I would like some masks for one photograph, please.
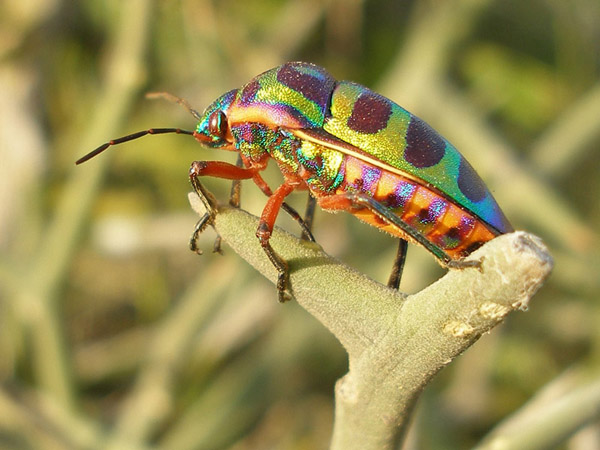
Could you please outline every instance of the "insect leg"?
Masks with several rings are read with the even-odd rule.
[[[302,240],[308,240],[314,242],[315,240],[311,232],[315,209],[316,203],[316,199],[312,195],[308,194],[308,198],[305,212],[304,221],[305,226],[308,231],[303,231],[302,236]]]
[[[189,249],[200,255],[202,254],[202,250],[199,249],[197,243],[198,236],[203,232],[213,219],[209,213],[205,213],[196,224],[193,231],[192,235],[189,241]]]
[[[257,230],[256,235],[260,243],[272,264],[274,265],[278,272],[277,286],[279,302],[284,302],[292,298],[290,290],[289,272],[288,263],[275,252],[269,242],[277,215],[282,205],[284,198],[294,190],[296,186],[286,181],[276,189],[274,193],[269,198],[263,210]]]
[[[396,256],[388,282],[388,287],[395,289],[399,289],[401,279],[406,258],[408,246],[408,242],[403,239],[399,239],[399,244]]]
[[[239,167],[231,164],[219,161],[194,161],[191,165],[189,173],[190,182],[206,208],[207,212],[197,223],[190,239],[189,246],[191,250],[200,254],[197,244],[198,237],[208,225],[212,225],[217,211],[217,203],[211,193],[207,191],[200,182],[198,177],[203,176],[212,176],[222,178],[235,180],[248,179],[252,178],[259,169]],[[220,247],[221,239],[219,235],[215,241],[213,251],[220,253]]]
[[[241,180],[235,179],[232,183],[230,192],[229,205],[235,208],[239,208],[241,203]],[[218,233],[213,244],[213,253],[223,254],[221,247],[222,239]],[[244,167],[242,158],[239,153],[236,163],[236,167],[242,168]]]
[[[281,208],[293,219],[298,223],[302,230],[302,239],[312,241],[310,242],[315,242],[315,238],[312,234],[310,224],[305,220],[303,220],[301,216],[295,209],[285,202],[282,202]],[[253,177],[254,183],[260,188],[263,193],[269,197],[273,195],[272,191],[268,185],[259,173],[256,173]],[[312,222],[312,216],[309,221]]]
[[[232,183],[230,194],[229,205],[235,208],[239,208],[241,201],[241,181],[238,179],[234,179]],[[236,167],[243,168],[243,161],[241,155],[238,156],[236,163]]]
[[[315,239],[311,231],[310,226],[305,219],[303,219],[297,211],[285,202],[283,202],[281,206],[284,211],[298,223],[302,230],[301,238],[315,243]]]

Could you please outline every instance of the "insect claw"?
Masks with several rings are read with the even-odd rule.
[[[477,267],[480,273],[483,273],[483,262],[485,259],[486,258],[482,256],[482,257],[475,261],[474,262],[478,263],[476,264],[478,265],[473,267]]]
[[[216,235],[218,236],[216,237],[213,245],[213,253],[217,253],[223,255],[223,251],[221,247],[222,239],[220,235]]]
[[[287,263],[284,271],[279,271],[277,280],[277,284],[278,298],[279,303],[284,303],[293,299],[294,298],[290,288],[289,272],[288,273]]]
[[[278,302],[280,303],[284,303],[293,299],[293,295],[287,290],[283,290],[285,291],[278,291]]]
[[[278,273],[276,287],[277,285],[278,297],[278,301],[281,303],[291,300],[293,296],[290,289],[289,268],[287,262],[280,257],[273,249],[268,240],[270,236],[271,232],[264,224],[260,224],[257,233],[260,243],[269,259],[277,271]]]
[[[194,232],[190,238],[189,245],[190,250],[199,255],[203,255],[203,251],[199,248],[197,244],[198,235],[194,230]]]
[[[214,218],[211,214],[205,213],[196,224],[193,231],[189,241],[189,249],[199,255],[203,254],[203,251],[199,249],[197,242],[200,234],[205,230],[208,225],[212,225]]]
[[[199,176],[206,165],[206,161],[194,161],[191,166],[189,172],[189,177],[191,185],[205,207],[208,215],[210,215],[212,220],[216,215],[218,208],[217,202],[213,195],[205,188],[199,180]]]

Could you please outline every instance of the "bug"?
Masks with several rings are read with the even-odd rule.
[[[408,242],[421,245],[434,255],[441,265],[450,269],[480,267],[480,262],[463,259],[486,242],[513,229],[485,184],[457,149],[427,124],[392,101],[362,85],[348,81],[336,81],[325,69],[310,63],[290,62],[264,72],[239,89],[233,89],[217,99],[200,115],[183,100],[169,96],[187,108],[199,120],[194,131],[171,128],[148,129],[108,142],[77,161],[78,165],[112,146],[150,134],[178,133],[191,135],[205,146],[238,152],[241,164],[235,165],[220,161],[193,161],[188,175],[194,188],[206,204],[208,212],[197,225],[191,241],[194,248],[197,235],[212,222],[216,213],[198,177],[209,176],[233,180],[251,179],[268,197],[256,233],[258,240],[278,272],[278,297],[281,302],[291,298],[288,265],[272,247],[269,241],[278,213],[282,207],[296,218],[309,238],[312,213],[304,220],[283,201],[293,191],[305,189],[322,209],[330,211],[346,210],[363,221],[401,239],[388,285],[398,289]],[[275,160],[283,176],[282,183],[273,192],[260,175],[270,159]]]

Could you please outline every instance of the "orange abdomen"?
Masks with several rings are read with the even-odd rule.
[[[426,185],[402,176],[369,166],[354,157],[346,156],[344,181],[335,192],[339,194],[355,191],[366,193],[397,215],[403,222],[417,231],[451,258],[455,260],[465,257],[479,247],[499,234],[491,229],[480,219],[450,201],[440,193]],[[414,242],[413,239],[396,226],[389,224],[368,209],[359,209],[350,212],[360,219],[395,236]]]

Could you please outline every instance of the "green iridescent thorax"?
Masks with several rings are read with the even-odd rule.
[[[334,190],[344,180],[341,171],[344,155],[338,151],[312,142],[301,140],[289,132],[281,129],[272,129],[262,124],[252,123],[233,125],[232,130],[238,151],[248,159],[254,161],[261,161],[268,156],[277,162],[282,172],[301,175],[306,181],[310,189],[321,192],[328,192]]]
[[[267,157],[271,157],[278,163],[295,172],[299,168],[295,159],[295,149],[301,145],[299,140],[292,135],[278,129],[274,129],[259,123],[245,123],[232,126],[231,130],[234,137],[236,147],[239,152],[248,159],[254,161],[260,161]]]

